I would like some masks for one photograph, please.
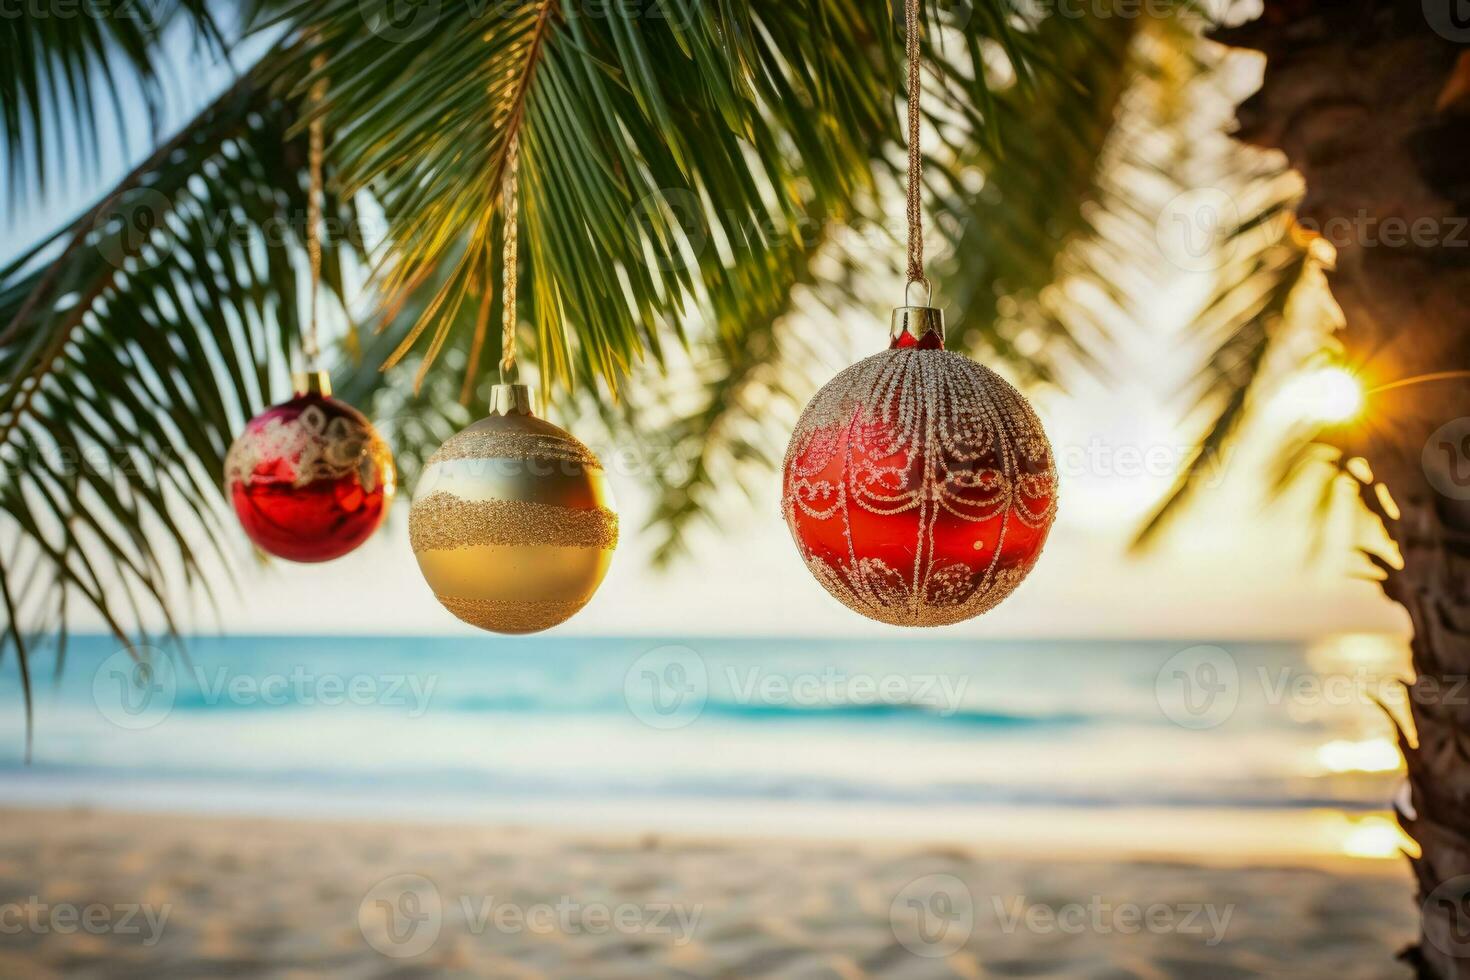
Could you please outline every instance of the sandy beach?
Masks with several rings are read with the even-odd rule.
[[[1407,873],[1394,862],[1196,864],[1172,860],[1044,860],[951,845],[727,841],[666,836],[590,836],[533,829],[162,815],[76,810],[0,810],[0,976],[56,977],[349,976],[918,978],[923,977],[1227,978],[1261,976],[1381,978],[1408,974],[1392,957],[1414,935],[1415,913]]]

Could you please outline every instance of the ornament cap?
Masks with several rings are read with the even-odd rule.
[[[530,387],[526,385],[517,383],[515,384],[497,384],[492,386],[489,399],[489,414],[498,416],[533,415]]]
[[[943,349],[945,336],[943,310],[927,306],[902,306],[893,311],[891,323],[891,349]]]
[[[323,397],[331,397],[332,389],[329,373],[324,370],[310,370],[293,373],[293,392],[297,395],[317,394]]]

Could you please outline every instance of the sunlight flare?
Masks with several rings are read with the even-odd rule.
[[[1335,740],[1322,745],[1317,751],[1318,762],[1328,771],[1334,773],[1363,772],[1390,772],[1398,770],[1402,764],[1401,756],[1395,743],[1387,738],[1375,738],[1359,741]]]
[[[1282,417],[1295,421],[1305,421],[1324,424],[1341,424],[1354,420],[1361,412],[1365,403],[1365,391],[1361,379],[1343,367],[1333,366],[1315,369],[1292,378],[1282,388],[1277,398],[1276,407]]]
[[[1357,819],[1347,818],[1342,829],[1342,852],[1351,857],[1385,859],[1395,858],[1403,851],[1417,854],[1417,846],[1392,819],[1376,815]]]

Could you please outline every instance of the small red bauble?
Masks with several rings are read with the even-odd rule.
[[[226,459],[225,487],[244,531],[257,546],[274,556],[298,562],[325,562],[349,553],[369,537],[381,524],[395,491],[396,473],[389,449],[367,419],[353,407],[333,398],[324,380],[317,381],[305,392],[254,417],[231,447]]]
[[[783,464],[783,513],[805,563],[820,583],[835,597],[862,615],[897,626],[936,626],[957,623],[988,611],[1008,596],[1035,565],[1056,513],[1057,477],[1050,445],[1037,416],[1019,392],[990,370],[958,354],[944,351],[940,310],[910,306],[896,311],[893,347],[847,369],[817,393],[799,420]]]

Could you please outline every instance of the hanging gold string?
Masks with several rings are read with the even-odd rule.
[[[516,361],[517,301],[517,254],[518,213],[517,208],[518,135],[512,134],[509,139],[501,193],[503,212],[503,333],[500,372],[502,384],[514,384],[517,376]]]
[[[327,80],[323,76],[314,82],[309,93],[310,108],[314,115],[309,125],[309,190],[306,238],[311,273],[309,318],[302,344],[306,370],[311,373],[317,370],[320,353],[318,313],[320,285],[322,276],[322,254],[321,231],[324,189],[324,120],[319,111],[327,93]],[[319,54],[312,60],[313,72],[320,72],[326,63],[326,54]]]
[[[906,0],[907,93],[908,162],[907,193],[908,246],[907,284],[920,283],[929,291],[929,283],[924,273],[923,224],[921,193],[923,166],[920,142],[921,119],[920,108],[920,75],[919,0]]]

